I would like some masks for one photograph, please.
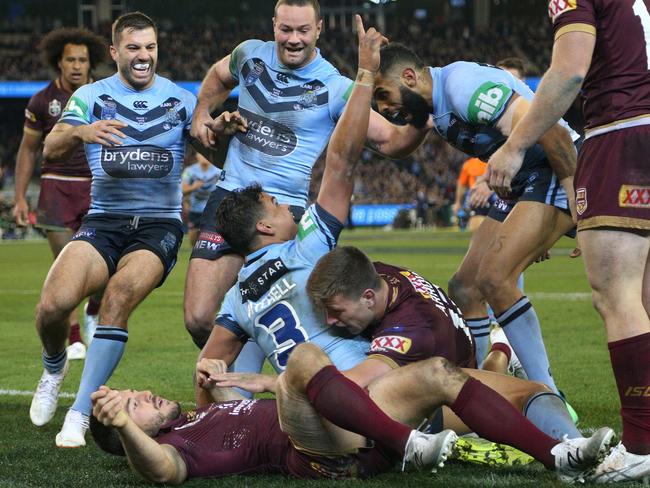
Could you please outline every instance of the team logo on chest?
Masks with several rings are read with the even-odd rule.
[[[56,117],[60,115],[61,114],[62,106],[61,102],[56,99],[54,99],[48,103],[48,112],[50,116]]]
[[[410,349],[412,345],[412,342],[410,338],[399,336],[382,336],[374,339],[371,344],[370,349],[371,352],[380,352],[393,351],[402,354],[406,354]]]
[[[262,74],[265,68],[265,63],[259,59],[251,60],[247,62],[250,66],[250,70],[246,76],[244,80],[244,85],[247,86],[254,84],[259,78]]]

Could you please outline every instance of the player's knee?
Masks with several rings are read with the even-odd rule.
[[[55,297],[45,293],[41,298],[36,308],[36,314],[37,324],[39,328],[48,326],[51,324],[63,321],[68,317],[72,309],[71,307],[66,307]]]
[[[184,311],[184,319],[185,327],[195,342],[201,338],[207,340],[214,325],[214,313],[209,314],[192,308],[186,307]]]
[[[466,375],[456,366],[448,360],[442,357],[434,357],[421,362],[418,373],[422,375],[422,382],[432,389],[444,396],[453,391],[465,381]]]
[[[328,356],[316,345],[309,343],[302,343],[295,347],[289,356],[285,372],[288,383],[297,388],[305,387],[311,378],[324,367],[331,364]]]
[[[593,287],[592,290],[592,302],[594,307],[600,314],[603,318],[607,318],[611,313],[611,306],[605,291],[597,287]]]
[[[497,294],[499,293],[503,286],[505,277],[493,270],[480,268],[476,278],[477,289],[478,288],[483,296],[485,296],[488,301]]]
[[[473,283],[467,283],[456,275],[455,275],[448,281],[448,290],[450,298],[462,309],[465,309],[474,300],[476,293],[474,289]]]

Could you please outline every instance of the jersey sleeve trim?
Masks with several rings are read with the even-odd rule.
[[[58,123],[62,123],[67,124],[73,126],[88,125],[87,123],[73,118],[61,118]]]
[[[372,354],[367,356],[367,359],[375,359],[381,361],[391,367],[391,369],[396,369],[400,367],[400,365],[392,359],[384,355],[380,354]]]
[[[596,36],[596,29],[593,25],[585,23],[573,23],[564,26],[557,30],[555,34],[554,40],[556,40],[563,35],[570,32],[582,32],[590,34]]]
[[[246,341],[249,337],[247,333],[240,327],[238,323],[234,321],[232,317],[228,315],[221,315],[216,318],[215,325],[220,326],[231,332],[237,336],[240,341]]]
[[[320,206],[317,202],[315,205],[315,210],[317,214],[321,221],[325,224],[336,241],[338,241],[339,236],[343,228],[343,223],[339,222],[339,220]]]
[[[30,135],[39,136],[43,135],[43,131],[36,130],[32,128],[25,126],[24,125],[23,130],[24,132]]]

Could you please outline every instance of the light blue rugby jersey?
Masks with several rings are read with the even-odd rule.
[[[97,144],[86,144],[85,149],[92,175],[90,214],[111,213],[134,215],[148,217],[181,219],[182,192],[180,183],[186,135],[191,125],[191,119],[196,103],[194,95],[165,78],[157,75],[151,87],[138,91],[126,85],[117,73],[110,77],[81,87],[73,94],[64,110],[60,121],[73,125],[91,124],[99,120],[115,119],[127,123],[128,127],[120,129],[126,136],[121,146],[108,147]]]
[[[515,93],[531,102],[534,94],[527,85],[507,71],[493,66],[472,62],[459,61],[443,67],[429,68],[432,79],[433,120],[436,131],[452,145],[470,156],[474,156],[486,161],[508,139],[494,126],[498,120]],[[522,169],[546,163],[544,150],[537,144],[527,151]],[[563,122],[572,135],[574,142],[579,136]]]
[[[238,133],[231,139],[224,167],[226,177],[217,185],[228,190],[244,187],[257,182],[281,203],[306,207],[310,177],[313,165],[327,144],[337,121],[344,108],[353,81],[343,76],[317,52],[317,56],[307,65],[298,69],[290,69],[282,65],[277,56],[275,41],[265,42],[258,40],[249,40],[240,44],[231,54],[230,70],[233,77],[239,81],[239,111],[248,121],[248,132]]]
[[[347,370],[366,359],[369,343],[361,337],[352,337],[342,330],[334,326],[326,326],[323,313],[316,313],[307,294],[306,285],[309,276],[319,258],[335,247],[342,225],[337,219],[316,204],[308,208],[299,224],[296,239],[287,242],[269,245],[247,256],[247,261],[239,274],[237,284],[228,291],[216,320],[217,324],[231,331],[241,339],[253,338],[261,348],[277,372],[284,371],[290,351],[298,344],[304,342],[312,342],[324,350],[338,369]]]
[[[204,210],[211,192],[215,189],[216,185],[221,173],[220,169],[210,164],[205,172],[199,163],[195,163],[185,168],[182,174],[182,181],[190,185],[199,180],[201,180],[205,183],[198,189],[189,194],[190,213],[200,213]]]

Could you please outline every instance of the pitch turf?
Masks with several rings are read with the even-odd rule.
[[[79,487],[140,486],[146,483],[130,471],[123,459],[110,457],[99,451],[88,436],[89,445],[86,449],[67,450],[55,449],[54,440],[79,381],[83,362],[74,362],[61,390],[67,394],[61,398],[58,413],[52,422],[43,428],[35,428],[28,419],[29,403],[41,373],[40,347],[33,323],[33,310],[51,260],[46,242],[0,242],[0,331],[0,467],[0,487]],[[539,315],[556,380],[580,415],[580,428],[587,429],[607,424],[620,431],[619,409],[601,322],[591,305],[589,290],[581,260],[571,260],[568,256],[574,242],[566,239],[553,249],[551,261],[533,265],[526,274],[526,291]],[[157,290],[136,310],[129,323],[130,336],[125,355],[109,383],[118,388],[149,389],[164,396],[183,401],[187,408],[192,400],[191,376],[197,351],[184,329],[182,319],[182,291],[189,253],[187,242],[179,255],[179,263],[163,287]],[[433,281],[444,286],[464,255],[468,241],[468,234],[455,232],[354,230],[344,232],[343,243],[361,247],[374,259],[407,266]],[[560,484],[537,464],[526,467],[493,469],[458,463],[451,463],[437,474],[389,473],[372,481],[373,486],[418,486],[516,487]],[[217,482],[223,487],[326,486],[326,482],[296,481],[277,476],[259,477],[230,477]],[[192,481],[187,486],[215,486],[215,481]],[[359,486],[370,482],[345,481],[339,486]]]

